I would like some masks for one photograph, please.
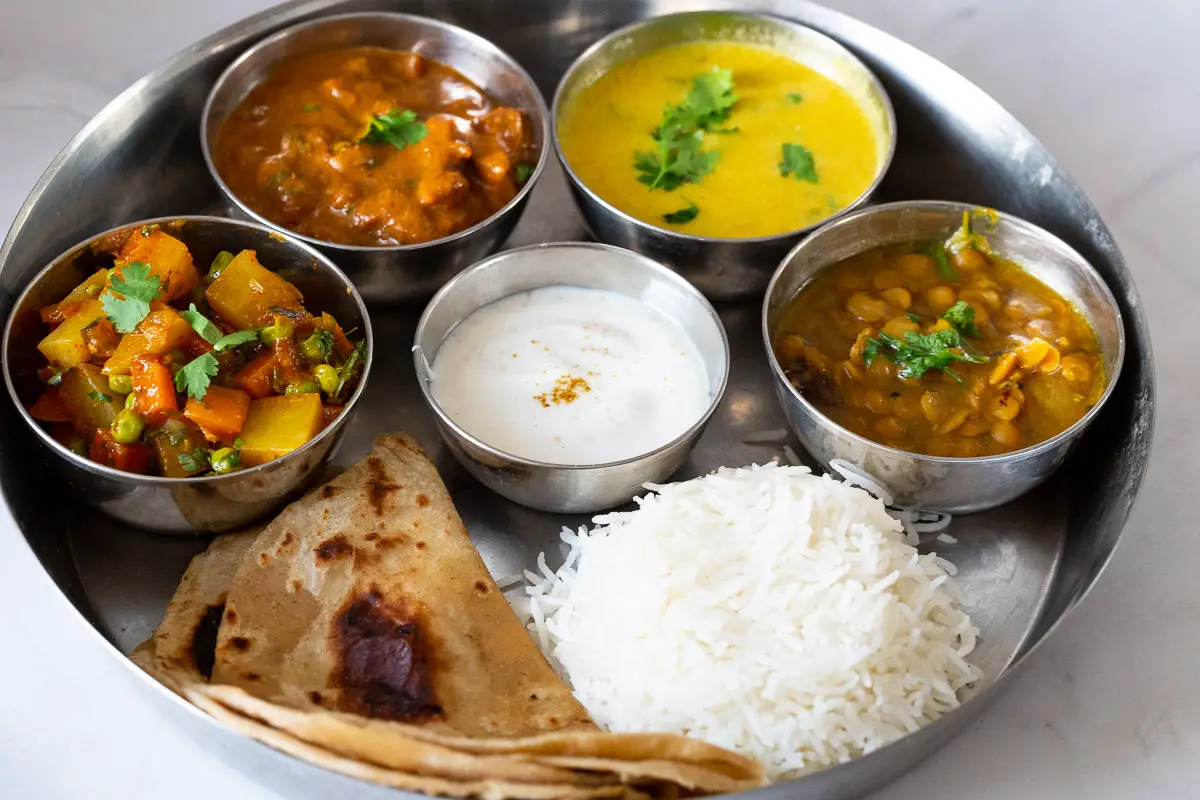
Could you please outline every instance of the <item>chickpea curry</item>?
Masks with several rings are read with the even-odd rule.
[[[249,93],[220,128],[214,152],[215,168],[232,192],[256,212],[281,226],[319,240],[348,245],[393,246],[427,242],[457,233],[484,220],[510,202],[530,175],[538,156],[525,113],[499,105],[457,71],[412,52],[361,47],[316,53],[285,64]]]
[[[358,383],[365,358],[365,343],[354,344],[330,314],[310,315],[296,286],[260,264],[254,251],[220,252],[202,278],[186,245],[155,226],[147,226],[114,245],[114,267],[96,271],[60,301],[40,308],[41,320],[51,328],[37,346],[49,364],[37,373],[47,385],[28,411],[62,443],[81,456],[124,471],[181,478],[257,466],[303,446],[337,417]]]
[[[1100,399],[1106,380],[1096,335],[1086,319],[1054,291],[1016,265],[992,254],[985,238],[972,232],[967,216],[962,229],[946,242],[923,246],[897,245],[866,251],[834,265],[805,287],[785,312],[773,341],[775,354],[792,384],[833,421],[864,437],[901,450],[937,456],[966,457],[993,455],[1025,448],[1051,438],[1077,422]]]

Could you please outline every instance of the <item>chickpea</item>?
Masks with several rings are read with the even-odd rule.
[[[992,426],[990,432],[991,437],[1000,444],[1009,448],[1014,448],[1018,447],[1021,437],[1020,432],[1016,425],[1009,421],[997,421]]]
[[[885,269],[879,271],[874,274],[872,282],[876,290],[888,290],[894,287],[899,287],[902,282],[902,277],[897,271],[889,269]]]
[[[1089,365],[1079,356],[1071,355],[1061,358],[1060,367],[1062,375],[1069,381],[1076,383],[1088,383],[1091,379],[1092,371]]]
[[[1055,339],[1056,333],[1054,324],[1050,320],[1044,319],[1035,319],[1026,324],[1024,330],[1031,337],[1039,337],[1049,342]]]
[[[935,261],[929,256],[922,253],[908,253],[898,257],[895,263],[906,276],[916,278],[923,277],[931,274],[935,268]]]
[[[881,297],[892,306],[902,311],[906,311],[912,305],[912,297],[910,292],[906,289],[898,286],[887,289],[881,292]]]
[[[987,289],[972,288],[964,290],[959,294],[959,298],[972,304],[975,308],[977,312],[982,308],[992,312],[1000,311],[1001,305],[1000,295],[995,290]]]
[[[967,420],[969,415],[969,411],[965,409],[961,409],[954,413],[936,428],[936,433],[940,435],[945,435],[953,432],[959,429]]]
[[[955,266],[966,271],[974,271],[984,268],[988,262],[986,257],[973,248],[968,247],[952,255],[952,260]]]
[[[838,288],[843,292],[855,292],[867,288],[867,282],[864,276],[856,272],[847,271],[838,277]]]
[[[1014,352],[1007,352],[999,356],[989,376],[988,381],[990,385],[997,385],[1006,380],[1016,364],[1017,356]]]
[[[958,457],[968,458],[980,455],[982,448],[981,443],[975,438],[969,438],[959,437],[954,444],[954,455]]]
[[[1052,346],[1049,350],[1046,357],[1040,363],[1037,371],[1047,374],[1052,374],[1060,368],[1061,358],[1060,352],[1057,348]]]
[[[867,368],[867,374],[878,381],[884,382],[892,380],[896,377],[896,368],[894,364],[886,358],[882,357],[875,359]]]
[[[855,292],[846,300],[846,310],[864,322],[881,322],[891,316],[886,303],[863,292]]]
[[[930,441],[927,447],[928,454],[937,457],[947,457],[953,455],[953,444],[946,438],[937,438]]]
[[[823,372],[828,372],[831,367],[831,360],[815,347],[807,346],[804,349],[805,360],[814,367]]]
[[[865,363],[863,352],[867,342],[875,333],[874,329],[868,327],[860,331],[857,335],[855,341],[852,345],[849,352],[849,358],[852,363],[862,365]]]
[[[786,334],[778,339],[776,345],[776,350],[779,358],[783,361],[798,361],[805,352],[806,348],[803,338],[795,334]]]
[[[929,326],[929,332],[934,333],[951,329],[951,325],[946,319],[939,319]]]
[[[926,419],[932,423],[937,423],[945,416],[947,409],[947,400],[944,395],[938,392],[930,390],[923,393],[920,398],[920,404],[921,410]]]
[[[1046,357],[1050,349],[1049,343],[1040,338],[1034,338],[1017,348],[1016,353],[1018,360],[1023,368],[1028,369],[1035,367]]]
[[[870,389],[864,395],[863,400],[863,404],[867,409],[876,414],[887,414],[890,410],[890,404],[882,392],[877,389]]]
[[[839,372],[844,375],[848,379],[854,381],[861,381],[863,377],[861,370],[853,362],[846,360],[839,363]]]
[[[904,316],[898,316],[893,318],[883,325],[882,331],[886,334],[902,340],[906,332],[915,332],[919,331],[920,327],[918,323]]]
[[[1013,388],[993,396],[990,408],[990,414],[994,419],[1004,421],[1011,421],[1020,413],[1024,399],[1023,393],[1019,389]]]
[[[925,296],[926,301],[933,309],[936,313],[942,313],[956,302],[956,292],[950,287],[942,285],[932,287],[926,291]]]
[[[989,431],[992,427],[992,423],[986,419],[978,418],[969,419],[958,429],[958,433],[962,436],[967,437],[976,437]]]

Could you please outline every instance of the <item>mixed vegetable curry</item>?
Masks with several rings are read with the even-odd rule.
[[[427,242],[459,232],[486,219],[511,201],[530,174],[537,158],[527,118],[520,110],[500,106],[455,70],[414,53],[361,46],[304,56],[280,67],[246,97],[220,128],[214,154],[215,168],[234,194],[259,214],[280,225],[316,239],[348,245],[387,246]]]
[[[220,253],[202,278],[184,243],[151,225],[134,232],[115,253],[115,266],[95,272],[60,301],[40,309],[41,319],[52,328],[37,346],[49,363],[38,375],[48,384],[29,410],[32,417],[48,424],[54,437],[83,457],[124,471],[184,478],[209,472],[224,473],[265,463],[307,443],[339,414],[359,379],[365,356],[365,344],[354,344],[330,314],[309,315],[297,287],[259,263],[253,250]]]
[[[947,242],[921,247],[902,245],[873,249],[832,266],[805,288],[786,311],[774,338],[774,352],[789,379],[822,413],[859,435],[898,449],[937,456],[971,457],[1009,452],[1047,440],[1074,424],[1100,399],[1106,381],[1096,336],[1086,319],[1055,292],[1016,265],[992,254],[985,238],[972,232],[966,216],[961,230]]]

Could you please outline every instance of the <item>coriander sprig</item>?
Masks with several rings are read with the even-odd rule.
[[[365,132],[360,136],[360,140],[369,144],[390,144],[399,149],[416,144],[425,138],[428,133],[428,127],[422,122],[418,121],[416,113],[410,110],[392,109],[386,113],[374,115],[369,121]]]
[[[731,70],[714,67],[710,72],[695,76],[685,101],[678,105],[666,105],[661,123],[651,134],[658,145],[657,151],[636,151],[633,164],[640,173],[637,180],[652,189],[673,190],[686,183],[696,183],[715,168],[720,153],[702,150],[706,132],[717,133],[735,133],[737,128],[716,128],[727,120],[737,99]]]
[[[966,352],[963,347],[962,337],[957,329],[951,328],[927,334],[906,331],[902,340],[885,333],[867,339],[863,348],[863,360],[869,365],[881,355],[896,364],[900,378],[918,380],[930,369],[942,371],[961,384],[961,379],[951,368],[952,363],[961,362],[977,364],[987,362],[987,357]]]
[[[150,265],[142,262],[130,262],[112,273],[109,290],[101,296],[101,306],[108,319],[121,334],[131,333],[150,312],[150,303],[157,299],[162,293],[163,288],[161,278],[156,275],[152,275]]]

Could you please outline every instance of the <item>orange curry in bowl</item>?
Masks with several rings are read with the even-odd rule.
[[[312,54],[283,65],[250,92],[220,127],[213,155],[215,168],[230,190],[244,203],[267,220],[311,238],[343,245],[390,246],[424,243],[460,232],[486,219],[510,202],[530,175],[538,156],[527,116],[520,110],[497,105],[485,92],[450,67],[412,53],[373,47],[359,47]]]
[[[1007,453],[1040,443],[1069,428],[1099,401],[1106,384],[1101,352],[1091,324],[1060,295],[1020,267],[991,253],[986,238],[972,233],[967,219],[961,230],[947,242],[922,245],[893,245],[870,250],[833,265],[806,286],[786,310],[773,338],[773,351],[793,386],[833,421],[864,437],[901,450],[935,456],[970,457]]]

